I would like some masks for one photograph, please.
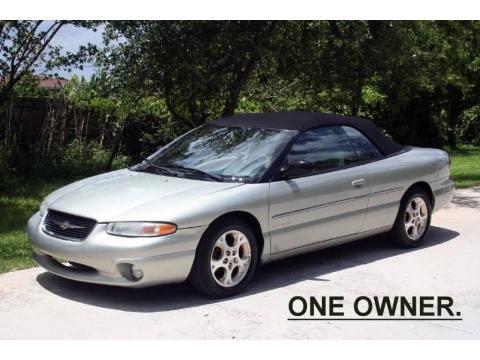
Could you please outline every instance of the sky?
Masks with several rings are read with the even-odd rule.
[[[103,46],[102,38],[103,26],[99,27],[96,32],[92,30],[77,27],[70,25],[64,25],[59,31],[51,42],[52,45],[60,45],[65,51],[76,52],[80,45],[86,45],[87,43],[91,43],[99,47]],[[68,79],[75,75],[80,77],[83,76],[88,79],[95,73],[95,67],[91,64],[84,64],[83,70],[73,68],[71,72],[56,70],[54,72],[63,77]],[[52,21],[46,21],[44,25],[46,28]]]

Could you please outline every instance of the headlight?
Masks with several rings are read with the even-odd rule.
[[[109,223],[106,229],[107,233],[114,235],[130,237],[151,237],[167,235],[175,233],[177,231],[177,227],[175,224],[167,223],[141,222],[117,222],[113,223]]]
[[[42,216],[43,217],[47,211],[47,207],[48,207],[45,200],[41,203],[41,204],[39,208],[39,212],[40,216]]]

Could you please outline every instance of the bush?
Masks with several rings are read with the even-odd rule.
[[[110,156],[110,151],[102,147],[96,142],[92,141],[88,142],[80,140],[74,140],[65,147],[60,157],[60,162],[58,168],[65,176],[88,176],[103,172]],[[122,154],[118,154],[114,160],[112,168],[117,169],[127,167],[129,162],[129,158]]]
[[[16,183],[18,179],[31,180],[54,180],[83,178],[104,172],[110,155],[110,150],[101,146],[96,141],[87,141],[75,140],[64,146],[52,147],[49,151],[41,152],[30,149],[22,149],[16,148],[12,150],[8,151],[4,148],[0,148],[0,174],[2,178],[2,187],[9,183]],[[114,160],[112,168],[117,169],[127,167],[131,160],[126,156],[122,154],[118,154]]]
[[[470,108],[466,110],[461,114],[459,123],[456,129],[456,134],[460,141],[464,143],[476,145],[480,145],[480,106],[478,105]]]

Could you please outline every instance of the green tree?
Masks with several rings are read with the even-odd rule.
[[[0,105],[4,102],[12,91],[15,85],[25,76],[33,73],[39,68],[44,68],[49,70],[63,66],[70,66],[76,63],[82,63],[92,55],[97,50],[93,45],[89,44],[85,46],[81,46],[77,53],[66,52],[62,54],[60,46],[52,44],[52,41],[61,29],[63,27],[67,25],[79,26],[93,28],[96,26],[96,22],[88,21],[66,21],[62,20],[56,21],[10,21],[0,20]]]
[[[456,146],[458,136],[465,138],[464,126],[477,130],[476,122],[479,99],[479,22],[447,21],[311,21],[245,22],[231,21],[198,22],[176,21],[172,22],[111,22],[107,28],[107,40],[112,45],[104,55],[102,64],[123,88],[138,92],[140,97],[153,96],[164,99],[168,110],[180,129],[187,129],[200,124],[209,119],[232,114],[236,111],[280,111],[303,110],[320,111],[363,116],[374,119],[386,132],[402,142],[415,145]]]
[[[221,115],[226,116],[233,114],[238,105],[240,94],[261,62],[276,49],[276,35],[278,23],[269,21],[145,21],[139,22],[111,22],[107,27],[106,38],[114,44],[105,55],[102,62],[120,81],[124,81],[126,87],[142,87],[151,93],[158,94],[165,98],[168,109],[174,117],[195,126],[202,123],[207,119]]]

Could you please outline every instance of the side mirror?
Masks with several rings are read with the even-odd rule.
[[[307,161],[294,161],[296,162],[289,163],[283,166],[280,170],[280,177],[284,180],[308,175],[313,173],[315,168],[314,168],[313,164]]]

